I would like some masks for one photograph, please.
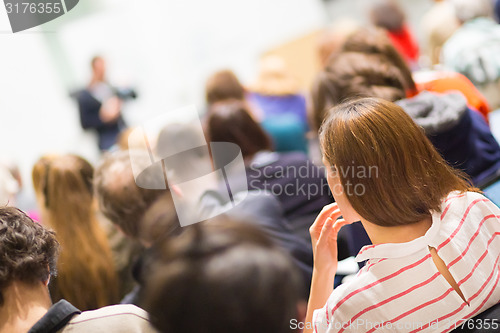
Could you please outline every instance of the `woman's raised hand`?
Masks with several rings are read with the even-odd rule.
[[[312,243],[314,258],[314,267],[316,271],[330,272],[335,274],[337,267],[338,260],[337,255],[337,239],[338,233],[341,227],[349,223],[342,219],[337,219],[342,215],[336,203],[333,203],[324,207],[317,217],[315,221],[309,229]]]

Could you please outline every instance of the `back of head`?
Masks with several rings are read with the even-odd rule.
[[[357,52],[361,53],[385,56],[387,60],[399,69],[405,81],[406,89],[415,92],[417,91],[415,83],[413,79],[411,70],[401,55],[396,49],[387,35],[382,29],[372,28],[361,28],[350,34],[341,49],[341,52]]]
[[[131,157],[137,165],[141,164],[146,169],[151,163],[150,156],[146,151],[138,150],[129,150],[110,153],[104,156],[100,164],[96,169],[94,184],[100,209],[105,216],[122,230],[126,234],[135,239],[139,239],[140,235],[140,228],[139,223],[146,211],[165,191],[148,189],[143,188],[137,185],[132,168],[131,161]],[[155,177],[155,175],[144,172],[145,177]]]
[[[87,220],[90,218],[93,195],[93,189],[92,185],[93,177],[93,167],[89,162],[79,156],[67,154],[69,155],[56,155],[43,157],[37,161],[32,171],[33,183],[36,192],[41,202],[42,212],[47,211],[50,215],[45,217],[52,225],[56,230],[59,226],[58,223],[66,223],[66,219],[76,219]],[[79,226],[66,225],[69,228]]]
[[[59,275],[51,285],[51,292],[54,299],[64,298],[82,310],[93,309],[111,304],[117,300],[118,294],[116,277],[111,252],[105,232],[97,221],[93,207],[93,168],[89,162],[77,155],[61,155],[41,158],[36,164],[33,170],[33,182],[40,202],[43,222],[51,226],[57,232],[59,241],[64,249],[61,255],[58,266]]]
[[[374,0],[371,5],[370,16],[371,20],[374,25],[385,29],[389,31],[398,31],[402,29],[406,19],[404,12],[396,0]]]
[[[236,76],[232,71],[228,70],[222,70],[217,72],[210,76],[206,83],[205,90],[206,101],[209,105],[219,101],[230,99],[234,99],[243,100],[245,96],[245,89]]]
[[[235,100],[228,100],[230,101],[216,103],[209,109],[206,122],[207,142],[228,142],[233,143],[239,146],[242,152],[243,158],[247,158],[251,157],[256,153],[263,150],[271,150],[271,140],[260,125],[254,120],[250,113],[247,105],[243,102]]]
[[[493,4],[491,0],[451,0],[455,11],[455,14],[458,20],[463,23],[476,18],[483,17],[493,17]]]
[[[269,95],[280,96],[297,94],[299,91],[299,87],[297,82],[290,72],[284,59],[276,55],[267,55],[261,59],[260,64],[259,75],[256,82],[250,87],[251,90],[262,95]]]
[[[0,207],[0,309],[4,302],[2,291],[15,281],[20,281],[31,284],[45,282],[49,279],[50,275],[54,275],[56,270],[56,264],[59,248],[54,232],[48,230],[36,223],[24,213],[17,208],[9,207]]]
[[[357,97],[377,97],[385,99],[389,101],[395,101],[406,97],[406,83],[402,71],[384,56],[377,54],[368,54],[353,52],[345,52],[337,55],[331,58],[329,66],[323,71],[319,73],[313,85],[312,94],[312,111],[311,118],[312,126],[318,130],[326,115],[328,109],[350,98]]]
[[[150,205],[139,222],[139,236],[144,245],[153,245],[168,239],[181,233],[182,229],[176,212],[170,190],[166,192]]]
[[[335,168],[340,178],[343,190],[355,211],[367,220],[381,226],[388,226],[412,224],[428,217],[431,211],[439,211],[442,199],[451,191],[465,191],[472,189],[466,181],[462,173],[450,167],[435,149],[420,128],[402,108],[393,103],[377,98],[363,98],[344,103],[332,109],[322,126],[320,134],[320,140],[324,156],[329,165]]]
[[[300,280],[289,258],[283,253],[259,230],[253,226],[230,220],[223,219],[219,222],[211,221],[191,227],[175,240],[166,244],[161,250],[160,259],[146,284],[145,307],[150,314],[154,326],[162,332],[171,332],[186,333],[191,332],[206,333],[210,332],[277,333],[290,331],[290,320],[297,316],[298,291],[300,287]]]

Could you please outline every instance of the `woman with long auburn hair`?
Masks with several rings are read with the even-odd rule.
[[[310,229],[314,256],[314,270],[304,332],[372,332],[376,330],[406,332],[422,331],[447,332],[498,303],[500,299],[500,290],[497,286],[500,280],[500,209],[471,186],[463,173],[449,166],[436,150],[420,128],[400,106],[381,99],[365,98],[350,101],[331,109],[320,131],[320,141],[329,184],[336,202],[324,208]],[[356,257],[357,261],[368,261],[355,278],[333,290],[333,281],[337,266],[337,233],[342,226],[360,220],[373,244],[362,248]]]
[[[118,300],[118,283],[110,249],[104,232],[95,218],[93,208],[93,191],[92,187],[93,173],[93,167],[81,157],[72,155],[42,157],[34,166],[32,174],[37,200],[41,210],[42,223],[48,226],[54,230],[61,245],[61,252],[57,267],[57,278],[50,282],[49,288],[53,302],[64,298],[82,311],[101,307],[112,304]]]

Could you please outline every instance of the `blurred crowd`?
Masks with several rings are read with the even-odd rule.
[[[489,115],[500,107],[500,0],[437,0],[421,20],[419,29],[425,43],[420,46],[397,0],[370,1],[369,24],[362,25],[351,19],[343,19],[327,28],[317,41],[317,57],[322,66],[311,86],[302,87],[283,58],[276,55],[263,55],[255,82],[243,83],[231,69],[220,69],[206,80],[205,91],[206,107],[201,118],[202,133],[183,123],[165,124],[155,139],[144,144],[143,137],[132,134],[138,128],[128,127],[120,113],[124,102],[137,96],[133,90],[116,89],[107,81],[105,60],[101,55],[91,59],[92,80],[76,95],[82,128],[97,133],[102,156],[95,166],[76,154],[42,154],[31,170],[35,198],[30,198],[15,162],[6,158],[0,162],[0,230],[0,332],[75,332],[290,332],[290,321],[304,321],[314,266],[310,228],[323,207],[335,201],[326,175],[319,133],[332,107],[356,98],[373,97],[398,104],[422,130],[448,165],[464,173],[475,188],[487,189],[500,178],[500,147],[493,135]],[[210,146],[211,142],[226,142],[238,145],[245,170],[244,177],[230,180],[215,177],[212,188],[189,192],[179,184],[221,169]],[[341,228],[337,241],[338,260],[347,262],[371,241],[360,222]],[[188,195],[198,208],[210,211],[205,221],[181,227],[178,201]],[[345,272],[337,271],[335,286],[347,282],[366,262],[360,261]],[[170,161],[171,174],[155,162],[172,155],[171,151],[185,154]],[[158,171],[164,184],[157,187]],[[141,165],[141,173],[134,168],[134,163]],[[142,186],[150,177],[152,186]]]

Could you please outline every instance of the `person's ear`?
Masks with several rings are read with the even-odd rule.
[[[50,272],[50,268],[51,267],[47,266],[47,273],[48,271],[47,277],[45,281],[42,281],[47,288],[50,282],[50,278],[51,276]]]

